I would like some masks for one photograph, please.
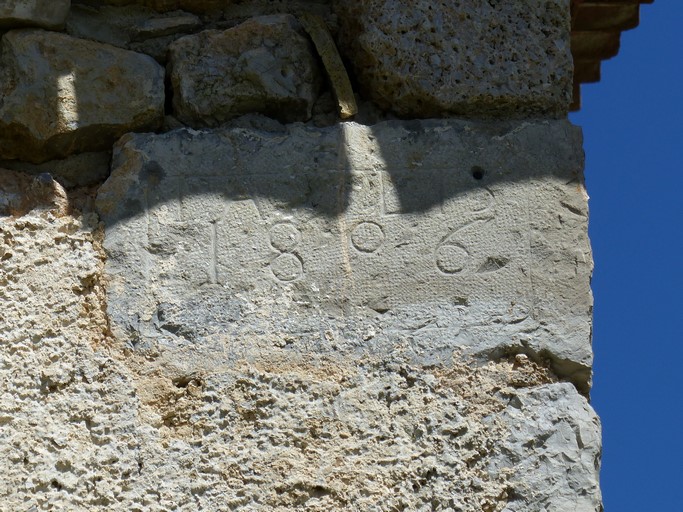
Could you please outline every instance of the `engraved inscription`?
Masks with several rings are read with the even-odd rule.
[[[294,281],[303,276],[303,261],[299,256],[290,252],[296,249],[301,239],[301,233],[292,223],[284,222],[273,225],[269,232],[270,243],[273,248],[281,254],[271,261],[270,266],[273,275],[279,280],[286,283]]]
[[[281,281],[286,282],[291,282],[303,277],[303,262],[299,257],[291,253],[282,253],[271,262],[271,270],[274,276]]]
[[[317,130],[303,125],[291,125],[278,132],[226,127],[216,131],[181,130],[158,136],[138,135],[128,138],[108,182],[99,189],[98,210],[107,226],[106,245],[112,317],[122,335],[140,324],[140,340],[156,344],[154,317],[161,303],[174,311],[181,329],[173,336],[164,330],[163,343],[173,338],[189,356],[198,344],[238,343],[264,343],[256,348],[270,348],[281,332],[305,332],[308,340],[322,339],[321,325],[338,321],[334,344],[347,340],[361,354],[361,333],[370,322],[381,327],[381,334],[369,340],[368,351],[395,341],[408,356],[441,357],[424,343],[436,329],[464,326],[462,336],[450,329],[444,347],[489,336],[479,324],[484,315],[502,317],[512,305],[551,301],[546,283],[561,285],[575,278],[573,265],[556,269],[556,253],[571,250],[572,240],[583,241],[581,219],[559,226],[553,220],[554,202],[581,203],[580,190],[568,183],[575,177],[575,164],[562,157],[566,144],[555,147],[557,153],[537,151],[549,124],[512,130],[467,122],[395,122],[369,127],[349,124]],[[487,168],[479,180],[472,175],[475,164]],[[490,334],[496,339],[509,338],[507,330]],[[139,181],[142,170],[148,168],[149,180]],[[199,317],[194,311],[212,310],[210,316]],[[539,318],[552,307],[532,311]],[[558,127],[556,134],[568,132],[568,127]],[[240,314],[224,315],[236,307]]]
[[[217,239],[217,227],[216,222],[210,222],[210,235],[209,258],[209,262],[208,275],[210,284],[216,284],[218,281],[218,271],[217,260],[218,256]]]
[[[269,232],[270,238],[270,243],[273,248],[280,252],[287,252],[293,250],[298,244],[301,238],[301,233],[296,227],[289,223],[278,223],[273,226]]]
[[[440,271],[446,274],[454,274],[462,272],[466,265],[469,255],[468,251],[463,246],[446,244],[438,247],[436,253],[436,264]]]
[[[382,227],[378,224],[373,222],[362,222],[355,227],[351,235],[351,241],[354,248],[363,253],[374,253],[381,247],[384,241],[385,237]]]

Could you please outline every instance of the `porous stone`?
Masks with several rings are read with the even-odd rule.
[[[536,359],[550,358],[555,372],[587,392],[590,380],[591,297],[589,287],[592,262],[586,234],[587,207],[582,182],[580,132],[565,121],[538,123],[471,123],[460,121],[386,122],[371,127],[348,123],[324,129],[291,126],[272,132],[227,127],[216,131],[179,130],[162,135],[126,135],[116,147],[111,176],[98,193],[98,208],[107,227],[109,306],[113,332],[144,351],[161,352],[195,372],[210,361],[227,364],[242,353],[322,353],[331,357],[360,358],[369,353],[431,366],[450,359],[454,350],[485,358],[524,351]]]
[[[254,18],[226,31],[210,30],[178,39],[169,48],[169,69],[173,90],[173,104],[176,117],[192,127],[215,126],[240,115],[255,112],[262,113],[286,122],[309,120],[320,84],[320,76],[314,51],[308,39],[300,33],[301,27],[292,15],[273,15]]]
[[[4,98],[0,108],[0,159],[19,159],[38,163],[80,152],[108,150],[114,141],[127,131],[148,130],[161,126],[164,112],[164,69],[149,57],[98,43],[77,39],[64,34],[31,29],[7,32],[0,41],[0,90]]]
[[[471,0],[406,2],[401,0],[335,0],[335,7],[340,22],[339,41],[342,51],[355,70],[356,77],[365,94],[383,107],[391,109],[400,115],[421,118],[462,115],[475,117],[565,115],[571,99],[573,66],[570,51],[569,0],[523,0],[511,2],[482,0]]]
[[[515,324],[535,338],[566,327],[536,323],[570,319],[561,296],[535,295],[538,305],[557,306],[558,320],[543,309],[532,322],[511,304],[497,316],[472,318],[482,299],[513,294],[506,272],[523,270],[539,290],[553,287],[543,280],[549,254],[566,259],[569,248],[585,250],[585,199],[581,191],[580,170],[567,162],[577,156],[577,131],[567,123],[491,124],[456,122],[389,123],[375,127],[353,125],[317,130],[253,118],[216,131],[179,130],[165,135],[126,135],[117,147],[113,174],[98,199],[105,230],[94,215],[73,218],[47,202],[0,219],[0,374],[0,503],[9,510],[148,511],[429,510],[436,508],[466,512],[600,512],[598,487],[599,423],[585,398],[529,355],[472,359],[463,340],[499,329],[515,337]],[[560,264],[554,257],[552,276],[586,300],[581,288],[589,263]],[[439,258],[438,246],[457,246],[469,251],[458,277],[455,259]],[[441,358],[427,355],[440,332],[458,339]],[[423,309],[414,309],[429,284],[440,310],[428,299]],[[370,310],[364,296],[387,295]],[[29,198],[34,177],[24,177],[27,188],[15,189]],[[490,259],[511,258],[497,271]],[[430,194],[418,185],[431,178]],[[526,251],[514,251],[519,236]]]
[[[70,0],[4,0],[0,5],[0,30],[10,28],[31,26],[49,29],[59,29],[63,27],[70,7]]]

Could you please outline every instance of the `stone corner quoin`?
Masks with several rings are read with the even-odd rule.
[[[592,270],[580,129],[566,119],[572,92],[569,0],[410,2],[391,0],[282,1],[174,0],[11,0],[0,5],[0,351],[1,366],[0,423],[0,502],[9,509],[120,510],[436,510],[470,512],[599,512],[600,423],[588,400],[591,382]]]

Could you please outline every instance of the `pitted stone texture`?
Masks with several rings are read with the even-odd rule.
[[[98,43],[78,39],[62,34],[37,30],[8,31],[2,38],[0,52],[0,90],[4,98],[0,108],[0,159],[19,159],[38,163],[75,153],[109,149],[117,138],[129,131],[154,129],[163,121],[164,93],[164,70],[150,57]]]
[[[569,384],[556,383],[551,373],[522,355],[479,365],[457,354],[444,364],[427,367],[402,362],[405,353],[369,353],[356,360],[324,356],[315,348],[301,352],[294,337],[280,336],[279,343],[290,350],[263,350],[257,345],[223,344],[222,351],[241,350],[240,358],[225,365],[214,364],[220,352],[208,354],[202,367],[190,372],[173,348],[160,345],[158,352],[137,350],[138,337],[111,338],[104,310],[101,231],[94,216],[75,218],[59,214],[59,205],[42,207],[18,218],[0,218],[0,383],[0,503],[8,510],[50,509],[83,512],[146,510],[152,512],[326,510],[431,511],[434,507],[469,512],[600,511],[596,461],[600,450],[599,425],[585,399]],[[270,240],[279,251],[293,251],[303,241],[288,227],[278,224]],[[217,320],[231,315],[229,303],[215,306]],[[209,332],[217,323],[205,323]]]
[[[174,96],[173,101],[175,116],[190,126],[216,126],[240,115],[252,112],[259,112],[286,122],[309,120],[320,84],[320,75],[315,54],[310,42],[300,33],[301,28],[296,19],[289,15],[274,15],[254,18],[226,31],[205,31],[196,35],[183,37],[172,44],[169,50],[169,67]]]
[[[180,130],[161,135],[144,134],[124,136],[116,148],[110,177],[100,190],[96,204],[107,227],[109,303],[113,332],[145,351],[163,351],[191,372],[211,361],[225,365],[245,352],[310,352],[361,359],[365,353],[384,354],[420,364],[438,364],[459,350],[486,358],[516,351],[552,359],[555,371],[587,392],[592,359],[590,274],[593,265],[586,233],[587,209],[583,186],[580,131],[565,121],[530,123],[473,123],[459,121],[385,122],[371,127],[349,123],[321,130],[297,125],[270,132],[231,127],[213,131]]]
[[[63,27],[70,7],[70,0],[4,0],[0,5],[0,30],[9,28],[30,26],[39,27],[50,29],[59,29]]]
[[[357,79],[364,92],[382,107],[391,109],[400,115],[421,118],[460,115],[479,117],[546,115],[566,115],[571,98],[573,66],[570,51],[570,29],[569,0],[529,0],[509,1],[469,0],[408,2],[401,0],[336,0],[335,7],[340,19],[339,39],[342,50],[355,69]]]

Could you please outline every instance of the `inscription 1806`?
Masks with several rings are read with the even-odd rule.
[[[206,234],[186,251],[178,250],[177,263],[184,268],[199,269],[190,280],[197,286],[205,282],[243,289],[253,288],[261,276],[269,276],[273,282],[285,285],[304,281],[313,286],[348,290],[348,281],[354,285],[355,293],[365,294],[359,283],[369,280],[364,289],[377,288],[383,279],[386,287],[409,285],[410,281],[431,292],[443,285],[440,280],[502,271],[520,249],[506,242],[505,220],[512,218],[509,204],[500,202],[492,190],[483,186],[457,189],[459,180],[431,172],[412,173],[408,178],[383,172],[355,172],[346,174],[348,194],[343,196],[335,189],[335,197],[340,197],[336,215],[318,214],[311,175],[303,173],[292,178],[275,180],[284,190],[274,190],[270,175],[256,175],[240,180],[235,177],[202,177],[201,187],[211,194],[194,195],[187,193],[199,185],[190,182],[178,187],[177,204],[151,210],[148,215],[157,218],[157,238],[163,236],[163,230],[190,226],[193,231]],[[436,181],[438,186],[421,204],[413,197],[406,212],[401,212],[401,184],[411,186],[417,180]],[[259,196],[259,181],[267,182],[271,196]],[[331,184],[338,185],[338,175],[329,172]]]

